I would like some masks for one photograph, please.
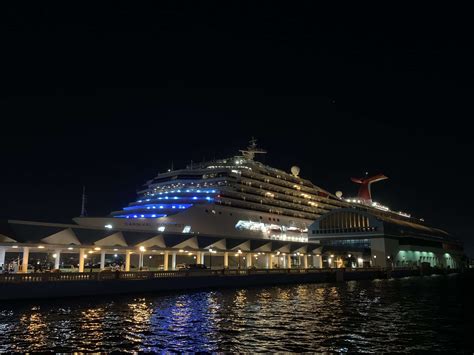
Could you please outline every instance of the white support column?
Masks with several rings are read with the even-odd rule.
[[[173,252],[172,255],[172,267],[171,265],[172,270],[176,270],[176,257],[177,253],[175,252]]]
[[[265,256],[265,265],[266,269],[270,269],[271,267],[271,254],[267,253]]]
[[[128,272],[130,271],[130,263],[131,255],[131,251],[127,250],[125,256],[125,271]]]
[[[223,264],[224,268],[226,268],[227,270],[228,266],[228,254],[229,254],[228,252],[224,252],[224,266]]]
[[[315,269],[316,268],[322,268],[322,256],[320,254],[316,254],[318,255],[313,256],[313,261]]]
[[[61,250],[59,250],[59,249],[55,251],[55,256],[56,254],[55,260],[55,264],[54,268],[57,269],[61,268],[60,267],[60,264]]]
[[[171,270],[176,270],[176,252],[174,251],[171,255]]]
[[[84,272],[85,250],[81,248],[80,250],[79,257],[79,272]]]
[[[273,269],[274,255],[272,254],[268,254],[269,258],[269,267],[267,268],[272,269]]]
[[[291,268],[291,254],[289,254],[291,253],[287,254],[287,263],[286,268]]]
[[[166,251],[164,253],[163,269],[164,271],[168,271],[169,267],[169,253],[170,252]]]
[[[308,256],[306,253],[303,257],[304,268],[307,269],[308,267]]]
[[[29,247],[24,247],[23,250],[22,263],[21,272],[23,273],[27,273],[28,271],[29,250]]]
[[[200,255],[200,259],[199,263],[202,264],[204,264],[205,256],[205,252],[201,252]]]
[[[139,270],[141,271],[143,268],[144,259],[144,255],[143,252],[140,252],[139,257]]]
[[[196,264],[200,264],[201,262],[201,252],[198,251],[196,254]]]
[[[247,253],[246,258],[246,262],[247,268],[253,267],[252,266],[252,255],[251,253]]]
[[[0,267],[4,266],[5,262],[6,250],[4,247],[0,247]]]
[[[105,255],[106,255],[105,251],[101,251],[100,269],[103,270],[105,269]]]

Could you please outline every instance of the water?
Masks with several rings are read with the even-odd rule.
[[[7,303],[0,304],[0,352],[19,352],[52,350],[57,352],[86,351],[223,351],[240,352],[265,351],[390,352],[406,352],[431,351],[472,353],[474,349],[473,312],[469,290],[471,279],[466,276],[451,275],[393,280],[383,280],[329,284],[314,284],[172,294],[130,296]]]

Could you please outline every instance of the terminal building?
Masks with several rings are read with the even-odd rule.
[[[333,211],[317,219],[309,228],[309,240],[321,245],[322,262],[324,267],[361,267],[366,266],[395,267],[404,267],[428,265],[432,267],[447,268],[460,268],[463,262],[463,251],[461,243],[450,236],[447,232],[392,215],[358,208],[346,208]]]

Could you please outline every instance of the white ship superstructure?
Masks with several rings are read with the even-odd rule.
[[[112,212],[110,216],[103,218],[79,217],[74,220],[79,224],[94,226],[110,226],[114,228],[203,234],[207,235],[236,236],[253,236],[265,239],[307,241],[307,230],[309,225],[320,216],[336,208],[347,207],[351,205],[299,176],[299,168],[293,166],[291,173],[270,167],[255,160],[255,155],[263,153],[253,140],[247,150],[240,150],[241,154],[230,158],[190,165],[183,169],[169,171],[162,173],[146,183],[144,189],[138,192],[138,198],[120,211]]]

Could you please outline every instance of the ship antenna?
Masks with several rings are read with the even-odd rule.
[[[85,209],[86,203],[86,199],[85,188],[85,184],[83,187],[82,202],[80,218],[81,217],[87,216],[86,207]]]
[[[174,169],[173,159],[171,162],[171,171],[175,170]]]
[[[253,160],[255,156],[255,154],[265,154],[266,152],[267,151],[257,148],[257,144],[256,143],[257,141],[253,136],[249,143],[249,145],[246,150],[239,150],[245,158],[249,160]]]

